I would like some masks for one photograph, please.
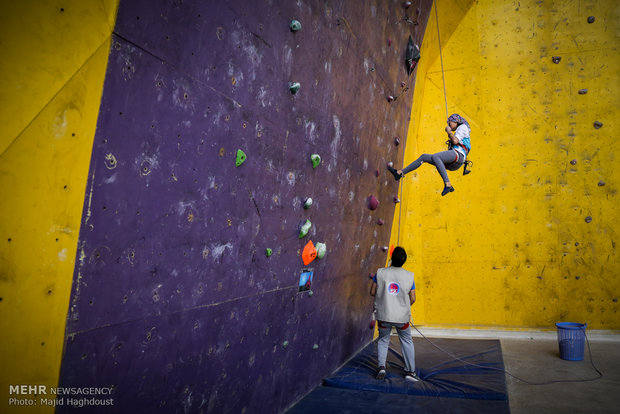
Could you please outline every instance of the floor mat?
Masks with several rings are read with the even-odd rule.
[[[404,364],[397,336],[392,336],[386,369],[387,373],[385,380],[375,380],[377,368],[376,341],[372,342],[342,367],[323,381],[323,385],[318,387],[287,412],[294,413],[327,412],[350,413],[376,412],[390,405],[390,412],[397,412],[402,406],[402,412],[450,413],[510,413],[509,408],[501,346],[499,340],[478,340],[431,338],[432,344],[424,339],[414,338],[416,357],[416,370],[422,381],[412,383],[404,379]]]

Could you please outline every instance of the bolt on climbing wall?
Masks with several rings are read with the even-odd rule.
[[[398,185],[385,172],[388,161],[402,161],[402,145],[409,121],[415,71],[404,63],[409,38],[420,44],[431,2],[416,2],[407,8],[401,2],[345,1],[330,5],[319,2],[171,1],[120,1],[93,150],[68,319],[61,385],[113,386],[116,401],[122,408],[163,412],[180,409],[214,412],[281,412],[373,338],[367,327],[373,300],[368,294],[368,273],[385,263]]]

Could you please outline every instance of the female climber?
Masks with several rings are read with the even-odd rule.
[[[402,170],[397,170],[389,166],[388,169],[394,176],[397,181],[409,172],[413,171],[420,167],[424,162],[435,165],[444,182],[444,188],[442,192],[442,196],[454,191],[454,187],[450,183],[446,170],[455,171],[459,169],[465,162],[468,154],[471,148],[470,139],[470,133],[471,129],[467,121],[458,114],[452,114],[448,119],[448,125],[445,129],[449,139],[448,144],[450,149],[433,154],[423,154],[416,160]],[[470,173],[465,168],[464,174]]]

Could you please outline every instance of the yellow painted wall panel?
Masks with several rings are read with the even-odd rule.
[[[3,76],[4,85],[0,92],[0,107],[5,108],[0,113],[0,155],[12,142],[94,52],[109,36],[112,27],[110,23],[115,14],[118,1],[82,0],[68,0],[61,2],[46,0],[25,0],[17,2],[5,2],[0,18],[0,38],[4,39],[0,44],[0,72]]]
[[[619,85],[620,6],[612,1],[551,2],[543,1],[497,2],[482,0],[471,5],[456,26],[445,30],[441,20],[450,5],[439,1],[439,26],[442,31],[443,74],[446,84],[449,113],[458,112],[471,123],[473,173],[463,178],[460,171],[448,173],[456,191],[442,198],[440,194],[443,185],[434,166],[425,165],[402,180],[401,244],[415,252],[410,268],[415,272],[419,293],[413,312],[417,323],[441,326],[477,326],[552,327],[554,322],[569,319],[603,329],[620,329],[618,256],[615,251],[619,218],[615,201],[619,176],[614,157],[612,126],[620,104],[617,92]],[[424,152],[436,152],[445,148],[445,108],[440,59],[431,59],[439,54],[434,16],[431,12],[417,77],[411,125],[406,143],[405,166]],[[597,18],[593,24],[586,21],[591,14]],[[604,123],[598,130],[594,127],[595,120]],[[552,56],[562,57],[554,64]],[[443,30],[449,39],[444,42]]]
[[[2,17],[1,70],[6,86],[0,94],[0,103],[3,108],[0,150],[0,250],[0,329],[5,335],[0,361],[2,372],[0,379],[0,411],[7,411],[9,386],[18,384],[56,386],[58,381],[66,321],[89,164],[110,45],[111,28],[114,21],[118,1],[71,1],[60,3],[44,1],[14,2],[5,6]],[[27,412],[53,412],[53,407],[25,407]]]

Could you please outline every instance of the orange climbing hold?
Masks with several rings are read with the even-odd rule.
[[[389,257],[391,257],[394,249],[396,247],[392,244],[390,247],[389,253]]]
[[[314,260],[317,256],[317,251],[312,241],[310,240],[306,245],[303,250],[302,254],[302,258],[303,262],[306,266]]]

